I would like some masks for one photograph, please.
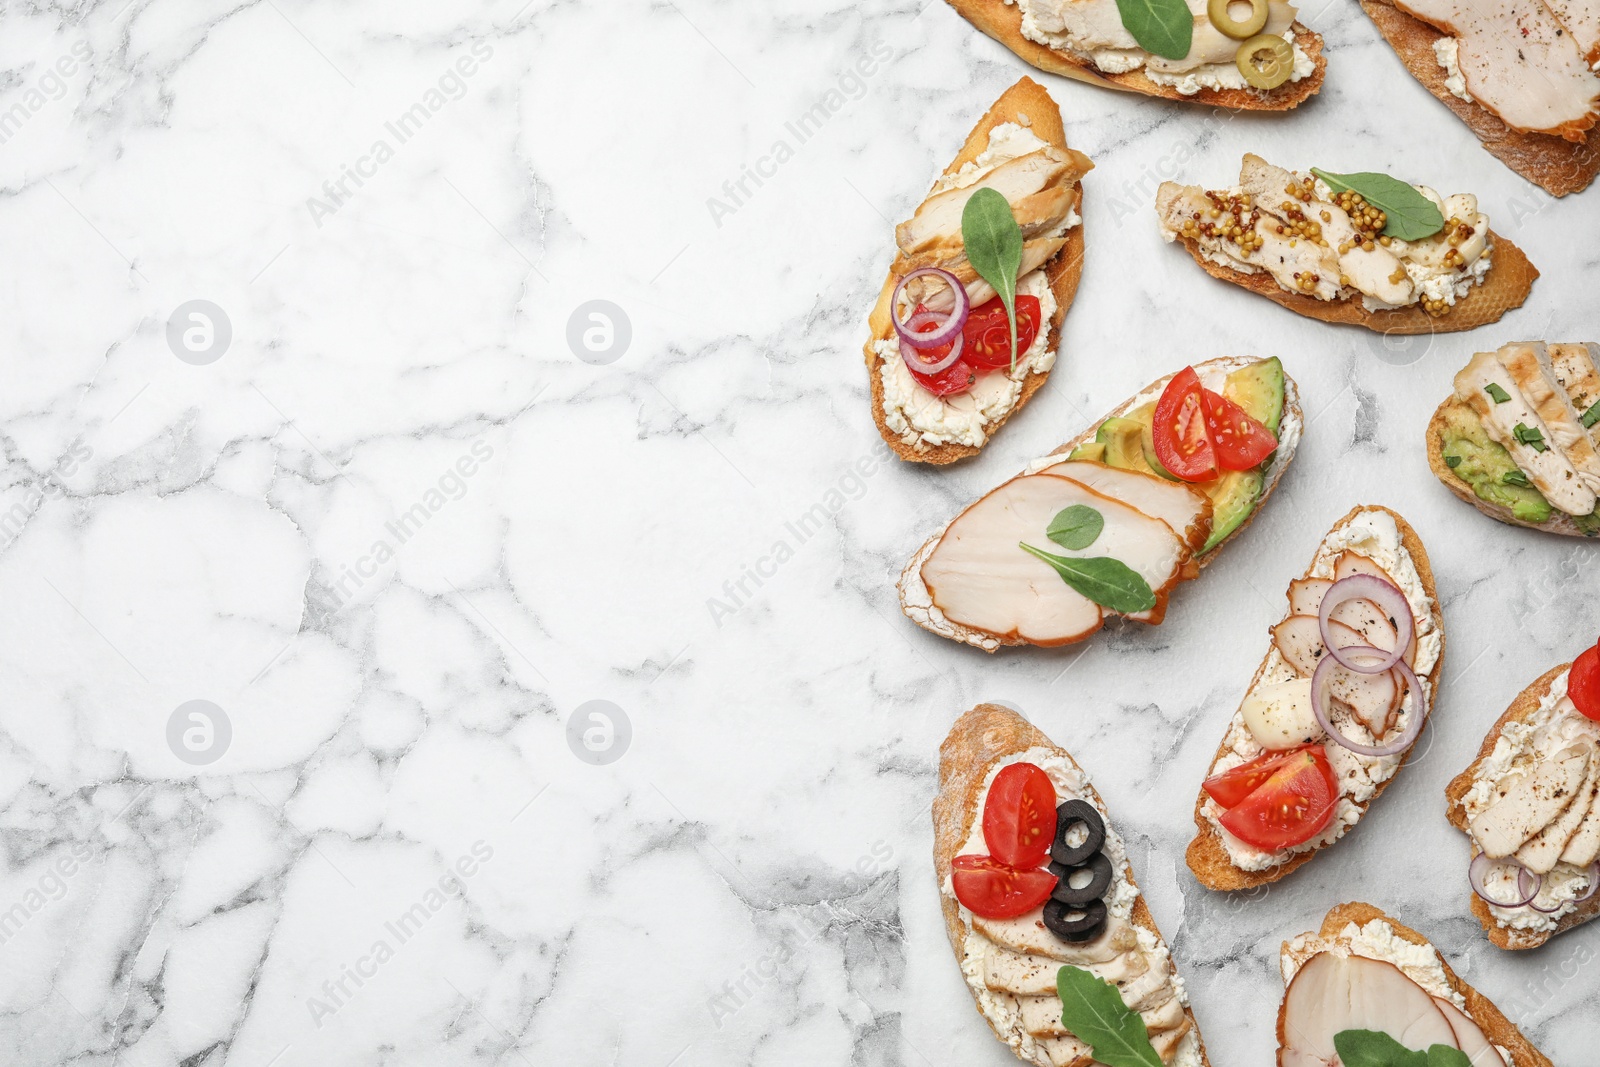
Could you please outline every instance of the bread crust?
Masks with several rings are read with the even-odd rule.
[[[1445,463],[1442,451],[1446,412],[1456,398],[1452,396],[1445,399],[1436,409],[1426,429],[1426,447],[1429,466],[1436,476],[1454,495],[1472,505],[1484,514],[1500,522],[1559,535],[1589,538],[1576,526],[1571,517],[1553,508],[1551,518],[1541,523],[1530,523],[1516,518],[1510,510],[1479,498],[1465,481],[1457,476]]]
[[[863,349],[868,373],[873,420],[886,443],[905,461],[944,465],[978,454],[1012,415],[1023,409],[1046,380],[1049,373],[1030,372],[1024,379],[1016,405],[990,425],[983,445],[971,446],[949,441],[941,445],[907,444],[887,426],[882,383],[874,345],[895,335],[890,311],[897,277],[891,267],[868,322],[873,335]],[[1044,87],[1025,75],[1002,95],[974,127],[959,153],[941,174],[947,176],[974,159],[987,147],[990,132],[997,126],[1026,116],[1034,133],[1048,143],[1064,149],[1068,147],[1059,108]],[[1085,247],[1084,225],[1081,221],[1067,232],[1064,245],[1043,267],[1057,305],[1049,326],[1047,346],[1056,349],[1060,360],[1061,327],[1080,283]],[[1079,182],[1075,210],[1082,216],[1084,190]]]
[[[1261,494],[1249,516],[1210,551],[1191,562],[1202,570],[1232,541],[1254,522],[1291,462],[1295,449],[1291,448],[1276,458],[1266,475]],[[1047,455],[1064,457],[1080,445],[1092,440],[1102,424],[1114,417],[1120,417],[1147,401],[1151,393],[1158,395],[1174,375],[1170,374],[1157,380]],[[908,580],[949,526],[948,521],[931,535],[917,550],[903,569],[897,583],[903,613],[917,621],[908,611],[904,591]],[[1292,419],[1303,425],[1303,415],[1296,381],[1285,371],[1284,409],[1280,429]],[[992,654],[998,648],[985,648],[979,641],[979,632],[951,621],[957,640]],[[1198,372],[1223,362],[1243,366],[1253,361],[1244,357],[1221,357],[1193,365]],[[1061,645],[1039,646],[1019,638],[999,638],[999,647],[1030,645],[1037,647],[1065,647]],[[1158,612],[1148,623],[1159,624],[1164,617],[1167,602],[1163,599],[1158,604]],[[1089,639],[1096,630],[1067,645]]]
[[[1514,130],[1480,104],[1457,97],[1445,86],[1445,70],[1438,64],[1432,45],[1445,34],[1383,0],[1361,0],[1361,5],[1413,76],[1472,130],[1485,149],[1517,173],[1558,198],[1587,188],[1600,172],[1600,137],[1576,144],[1550,134],[1526,133]]]
[[[1186,861],[1200,883],[1214,890],[1233,891],[1273,883],[1285,877],[1352,832],[1354,825],[1335,841],[1295,855],[1285,862],[1259,871],[1245,871],[1234,865],[1216,829],[1204,815],[1206,795],[1201,789],[1195,802],[1194,816],[1197,832],[1186,851]],[[1362,511],[1375,510],[1383,511],[1394,519],[1403,545],[1411,556],[1424,589],[1432,604],[1431,616],[1441,639],[1440,654],[1428,676],[1429,690],[1436,698],[1443,665],[1446,640],[1434,577],[1425,548],[1412,527],[1398,513],[1378,505],[1358,505],[1336,522],[1318,545],[1318,549],[1331,533]],[[1372,804],[1400,774],[1415,748],[1414,744],[1402,757],[1393,775],[1376,787],[1371,798],[1357,805],[1363,817]],[[1245,692],[1253,690],[1264,674],[1272,652],[1270,646]],[[1214,765],[1227,749],[1225,732],[1209,767]],[[1316,552],[1300,577],[1310,578]]]
[[[1466,297],[1460,298],[1448,314],[1435,319],[1419,305],[1369,312],[1359,297],[1326,301],[1283,289],[1272,276],[1264,271],[1252,274],[1237,271],[1205,257],[1196,239],[1179,237],[1190,254],[1210,276],[1237,285],[1269,299],[1296,314],[1324,322],[1360,326],[1383,334],[1410,335],[1464,331],[1497,321],[1509,311],[1524,304],[1539,273],[1516,245],[1491,231],[1493,254],[1492,264],[1483,282],[1473,286]]]
[[[1325,76],[1326,64],[1321,36],[1297,21],[1292,26],[1296,42],[1314,62],[1313,73],[1297,82],[1288,82],[1274,90],[1240,89],[1221,90],[1204,88],[1192,95],[1181,94],[1175,88],[1154,83],[1142,69],[1120,74],[1102,73],[1087,60],[1028,39],[1022,33],[1022,14],[1019,5],[1001,0],[948,0],[951,6],[967,21],[1038,69],[1091,84],[1169,100],[1231,110],[1282,111],[1296,107],[1320,90]]]
[[[1557,677],[1572,666],[1570,662],[1553,667],[1520,693],[1488,732],[1477,755],[1469,766],[1449,782],[1445,789],[1447,817],[1452,825],[1467,835],[1469,821],[1461,801],[1472,787],[1474,775],[1484,760],[1490,756],[1505,727],[1512,722],[1526,721],[1535,713]],[[1517,931],[1499,925],[1493,917],[1486,902],[1474,893],[1469,893],[1472,912],[1483,927],[1490,941],[1501,949],[1522,950],[1539,947],[1556,935],[1583,924],[1600,915],[1600,892],[1560,920],[1553,931]]]
[[[1041,746],[1077,765],[1069,754],[1016,712],[996,704],[980,704],[963,714],[955,723],[940,747],[939,786],[932,805],[934,836],[933,860],[937,884],[942,887],[950,873],[950,863],[964,842],[975,818],[984,780],[992,764],[1001,757]],[[962,921],[957,901],[941,891],[940,896],[946,931],[959,962],[969,927]],[[1165,943],[1141,891],[1133,905],[1131,921]],[[1104,802],[1092,784],[1085,785],[1089,801],[1111,821]],[[1202,1063],[1210,1065],[1191,1005],[1184,1010],[1199,1040]],[[1007,1040],[987,1014],[983,1016],[1002,1043]],[[1137,887],[1130,862],[1126,863],[1122,874]],[[983,1012],[974,993],[974,1004]]]
[[[1361,926],[1378,918],[1389,924],[1398,938],[1411,944],[1434,948],[1449,986],[1465,1000],[1467,1013],[1492,1043],[1511,1053],[1511,1067],[1555,1067],[1490,1000],[1456,974],[1440,952],[1427,938],[1370,904],[1362,902],[1352,902],[1336,906],[1328,912],[1319,931],[1321,938],[1332,940],[1351,922]],[[1277,1025],[1279,1046],[1277,1063],[1282,1067],[1283,1060],[1287,997],[1280,1004]],[[1280,952],[1289,952],[1289,943],[1285,941]]]

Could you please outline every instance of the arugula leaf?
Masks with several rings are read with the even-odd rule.
[[[1084,558],[1055,556],[1019,541],[1019,547],[1051,565],[1067,585],[1095,603],[1119,613],[1128,614],[1149,610],[1155,606],[1157,597],[1141,575],[1119,560],[1109,557],[1090,557]]]
[[[1441,1044],[1434,1044],[1428,1049],[1426,1062],[1429,1067],[1472,1067],[1471,1059],[1461,1050]]]
[[[1542,452],[1547,450],[1548,446],[1545,442],[1541,431],[1535,428],[1531,428],[1520,422],[1514,427],[1513,435],[1515,440],[1530,447],[1536,452]]]
[[[1531,483],[1526,474],[1520,470],[1513,470],[1507,472],[1502,475],[1500,480],[1502,484],[1524,487],[1530,487]]]
[[[1144,50],[1168,59],[1181,60],[1187,56],[1191,48],[1194,26],[1194,15],[1183,0],[1116,0],[1119,15],[1124,26]]]
[[[1582,415],[1581,421],[1585,428],[1590,428],[1600,421],[1600,402],[1599,400]]]
[[[1147,1029],[1138,1014],[1129,1009],[1115,987],[1086,970],[1071,966],[1062,966],[1058,972],[1057,989],[1063,1007],[1062,1024],[1071,1034],[1091,1046],[1095,1061],[1112,1067],[1162,1067],[1162,1061],[1149,1041]]]
[[[962,234],[965,253],[974,270],[996,290],[1007,312],[1011,344],[1011,371],[1015,373],[1017,353],[1015,298],[1024,239],[1005,195],[992,188],[985,187],[975,191],[964,206],[962,218]]]
[[[1354,1029],[1342,1031],[1334,1036],[1334,1044],[1344,1067],[1472,1067],[1471,1060],[1459,1049],[1441,1044],[1434,1044],[1425,1052],[1408,1049],[1386,1033],[1375,1031]]]
[[[1445,220],[1435,204],[1409,184],[1382,173],[1364,172],[1349,174],[1335,174],[1312,168],[1312,172],[1335,192],[1348,190],[1359,194],[1372,206],[1385,213],[1387,220],[1383,235],[1407,241],[1416,241],[1436,234],[1443,228]]]
[[[1493,400],[1497,404],[1501,404],[1506,402],[1510,399],[1509,395],[1501,386],[1493,382],[1489,382],[1485,387],[1485,391]]]
[[[1079,550],[1089,547],[1098,537],[1104,526],[1104,519],[1101,513],[1092,506],[1077,504],[1062,510],[1053,518],[1046,531],[1048,539],[1069,550]]]

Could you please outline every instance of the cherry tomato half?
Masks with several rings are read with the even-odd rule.
[[[1244,471],[1256,467],[1277,448],[1277,440],[1269,430],[1240,406],[1222,395],[1207,389],[1202,389],[1202,404],[1205,423],[1215,451],[1217,463],[1223,470]]]
[[[1167,385],[1155,408],[1152,427],[1153,442],[1158,460],[1175,477],[1191,482],[1207,481],[1217,476],[1217,461],[1204,416],[1203,388],[1191,366],[1177,373]]]
[[[989,856],[969,854],[955,857],[952,863],[952,886],[958,900],[973,913],[986,918],[1003,919],[1024,915],[1048,900],[1058,884],[1058,878],[1045,869],[1036,868],[1027,870],[1010,867]]]
[[[1201,788],[1224,809],[1235,807],[1264,782],[1293,755],[1293,750],[1287,751],[1268,751],[1248,762],[1206,780]]]
[[[973,365],[988,369],[1010,368],[1011,364],[1010,328],[1003,301],[997,296],[970,311],[963,329],[964,346],[961,359]],[[1017,354],[1019,358],[1032,346],[1040,328],[1041,306],[1037,297],[1018,295],[1014,301],[1017,323]]]
[[[1219,819],[1220,824],[1237,838],[1256,848],[1271,851],[1303,843],[1322,831],[1334,815],[1338,796],[1337,782],[1321,744],[1293,750],[1271,776]]]
[[[963,356],[941,371],[931,374],[920,372],[910,360],[906,364],[913,378],[923,389],[936,396],[954,395],[968,389],[976,382],[976,374]],[[955,341],[927,349],[913,350],[913,358],[928,364],[937,363],[949,353]],[[918,332],[931,332],[939,328],[937,323],[925,323]],[[919,303],[913,311],[912,317],[925,311],[925,307]]]
[[[1581,713],[1590,719],[1600,721],[1600,643],[1587,649],[1577,657],[1569,671],[1568,682],[1568,696]]]
[[[982,827],[990,854],[1002,863],[1016,868],[1036,868],[1045,864],[1056,830],[1056,792],[1048,774],[1037,766],[1029,763],[1013,763],[1002,769],[991,784],[983,810]]]

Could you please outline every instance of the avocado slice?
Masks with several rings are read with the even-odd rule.
[[[1241,367],[1229,374],[1224,385],[1224,395],[1240,406],[1276,436],[1280,428],[1284,406],[1284,376],[1281,362],[1276,356]]]
[[[1089,441],[1078,446],[1069,453],[1068,460],[1088,460],[1098,462],[1105,462],[1106,446],[1098,441]]]
[[[1533,485],[1516,484],[1527,481],[1505,448],[1490,438],[1478,415],[1465,403],[1458,400],[1446,406],[1443,413],[1441,451],[1444,461],[1456,477],[1467,483],[1478,498],[1510,511],[1517,520],[1536,524],[1549,520],[1553,508]],[[1506,482],[1508,476],[1517,482]]]
[[[1141,437],[1147,432],[1147,423],[1142,423],[1134,417],[1110,417],[1102,423],[1096,434],[1096,442],[1104,447],[1104,461],[1107,465],[1123,469],[1153,472],[1145,458]]]

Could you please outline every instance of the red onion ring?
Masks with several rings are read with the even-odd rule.
[[[1325,646],[1334,659],[1347,669],[1362,674],[1378,674],[1390,669],[1402,660],[1414,634],[1414,621],[1411,608],[1402,591],[1388,582],[1369,574],[1355,574],[1335,582],[1324,594],[1319,610],[1319,629]],[[1344,658],[1345,649],[1335,646],[1329,635],[1330,614],[1342,604],[1353,599],[1371,599],[1396,623],[1397,631],[1394,651],[1390,653],[1380,651],[1380,660],[1361,665]]]
[[[1592,898],[1600,887],[1600,860],[1595,861],[1587,870],[1589,881],[1589,887],[1582,895],[1574,898],[1573,903],[1582,904]]]
[[[1344,666],[1330,655],[1322,659],[1313,675],[1311,688],[1314,714],[1320,726],[1336,743],[1357,754],[1372,757],[1385,757],[1404,751],[1413,744],[1420,732],[1427,716],[1427,705],[1420,683],[1411,668],[1402,660],[1394,664],[1390,671],[1400,671],[1400,678],[1414,696],[1414,705],[1407,727],[1396,740],[1385,745],[1371,746],[1358,743],[1347,738],[1333,727],[1330,711],[1327,706],[1329,680],[1335,665]],[[1344,651],[1355,656],[1386,657],[1390,653],[1368,646],[1349,646]]]
[[[905,362],[913,372],[927,376],[935,375],[949,368],[958,360],[963,349],[964,337],[958,332],[950,351],[940,358],[931,362],[927,360],[913,347],[905,343],[903,339],[900,345],[900,351]]]
[[[1479,853],[1473,860],[1469,869],[1469,881],[1474,892],[1487,903],[1505,909],[1516,909],[1527,905],[1537,896],[1542,884],[1542,876],[1535,875],[1513,859],[1495,861],[1483,853]],[[1490,896],[1484,883],[1489,870],[1498,863],[1510,863],[1518,868],[1518,893],[1525,894],[1522,900],[1510,902],[1497,900]],[[1525,888],[1528,879],[1532,879],[1532,890]]]
[[[895,289],[890,305],[891,319],[903,346],[908,345],[915,349],[933,348],[949,342],[959,335],[967,320],[970,304],[965,288],[957,277],[950,272],[936,267],[922,267],[911,271],[903,277]],[[912,279],[930,275],[939,277],[951,290],[954,300],[954,306],[939,329],[924,333],[916,332],[912,326],[915,314],[906,323],[900,320],[898,310],[907,285]]]

